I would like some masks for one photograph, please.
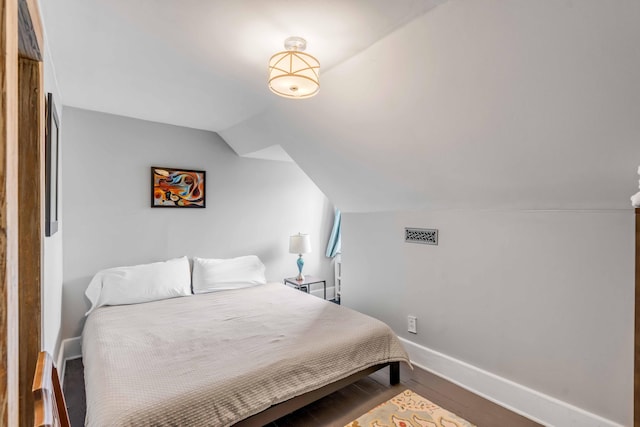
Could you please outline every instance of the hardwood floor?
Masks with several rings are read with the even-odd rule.
[[[342,427],[379,404],[384,402],[404,390],[409,388],[440,406],[464,418],[480,427],[518,427],[541,426],[534,422],[497,405],[437,376],[416,367],[413,371],[401,364],[401,385],[389,386],[388,368],[380,371],[270,424],[269,427],[332,426]],[[75,359],[67,362],[65,373],[64,390],[72,427],[83,427],[86,408],[82,359]]]
[[[63,392],[67,406],[71,427],[80,427],[84,426],[84,422],[86,410],[85,388],[84,379],[84,369],[81,358],[66,361],[63,386]]]

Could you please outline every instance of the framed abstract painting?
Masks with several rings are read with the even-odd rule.
[[[206,171],[201,171],[152,166],[151,171],[151,207],[206,208],[205,189],[205,185]]]

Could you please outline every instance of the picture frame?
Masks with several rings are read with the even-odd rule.
[[[187,169],[163,167],[151,166],[151,208],[206,208],[206,171]]]
[[[58,201],[59,185],[58,181],[59,151],[59,121],[52,93],[47,93],[45,117],[46,122],[45,131],[45,236],[49,237],[55,234],[58,230]]]

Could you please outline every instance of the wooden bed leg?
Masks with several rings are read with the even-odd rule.
[[[391,362],[389,366],[390,366],[390,385],[396,385],[400,383],[400,362],[396,361],[397,362]]]

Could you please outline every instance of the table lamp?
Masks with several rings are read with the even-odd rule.
[[[297,265],[299,272],[298,277],[297,275],[296,280],[300,282],[304,281],[304,277],[302,273],[304,261],[301,254],[310,253],[311,251],[310,238],[308,234],[297,233],[299,234],[290,236],[289,245],[289,252],[294,254],[298,254]]]

